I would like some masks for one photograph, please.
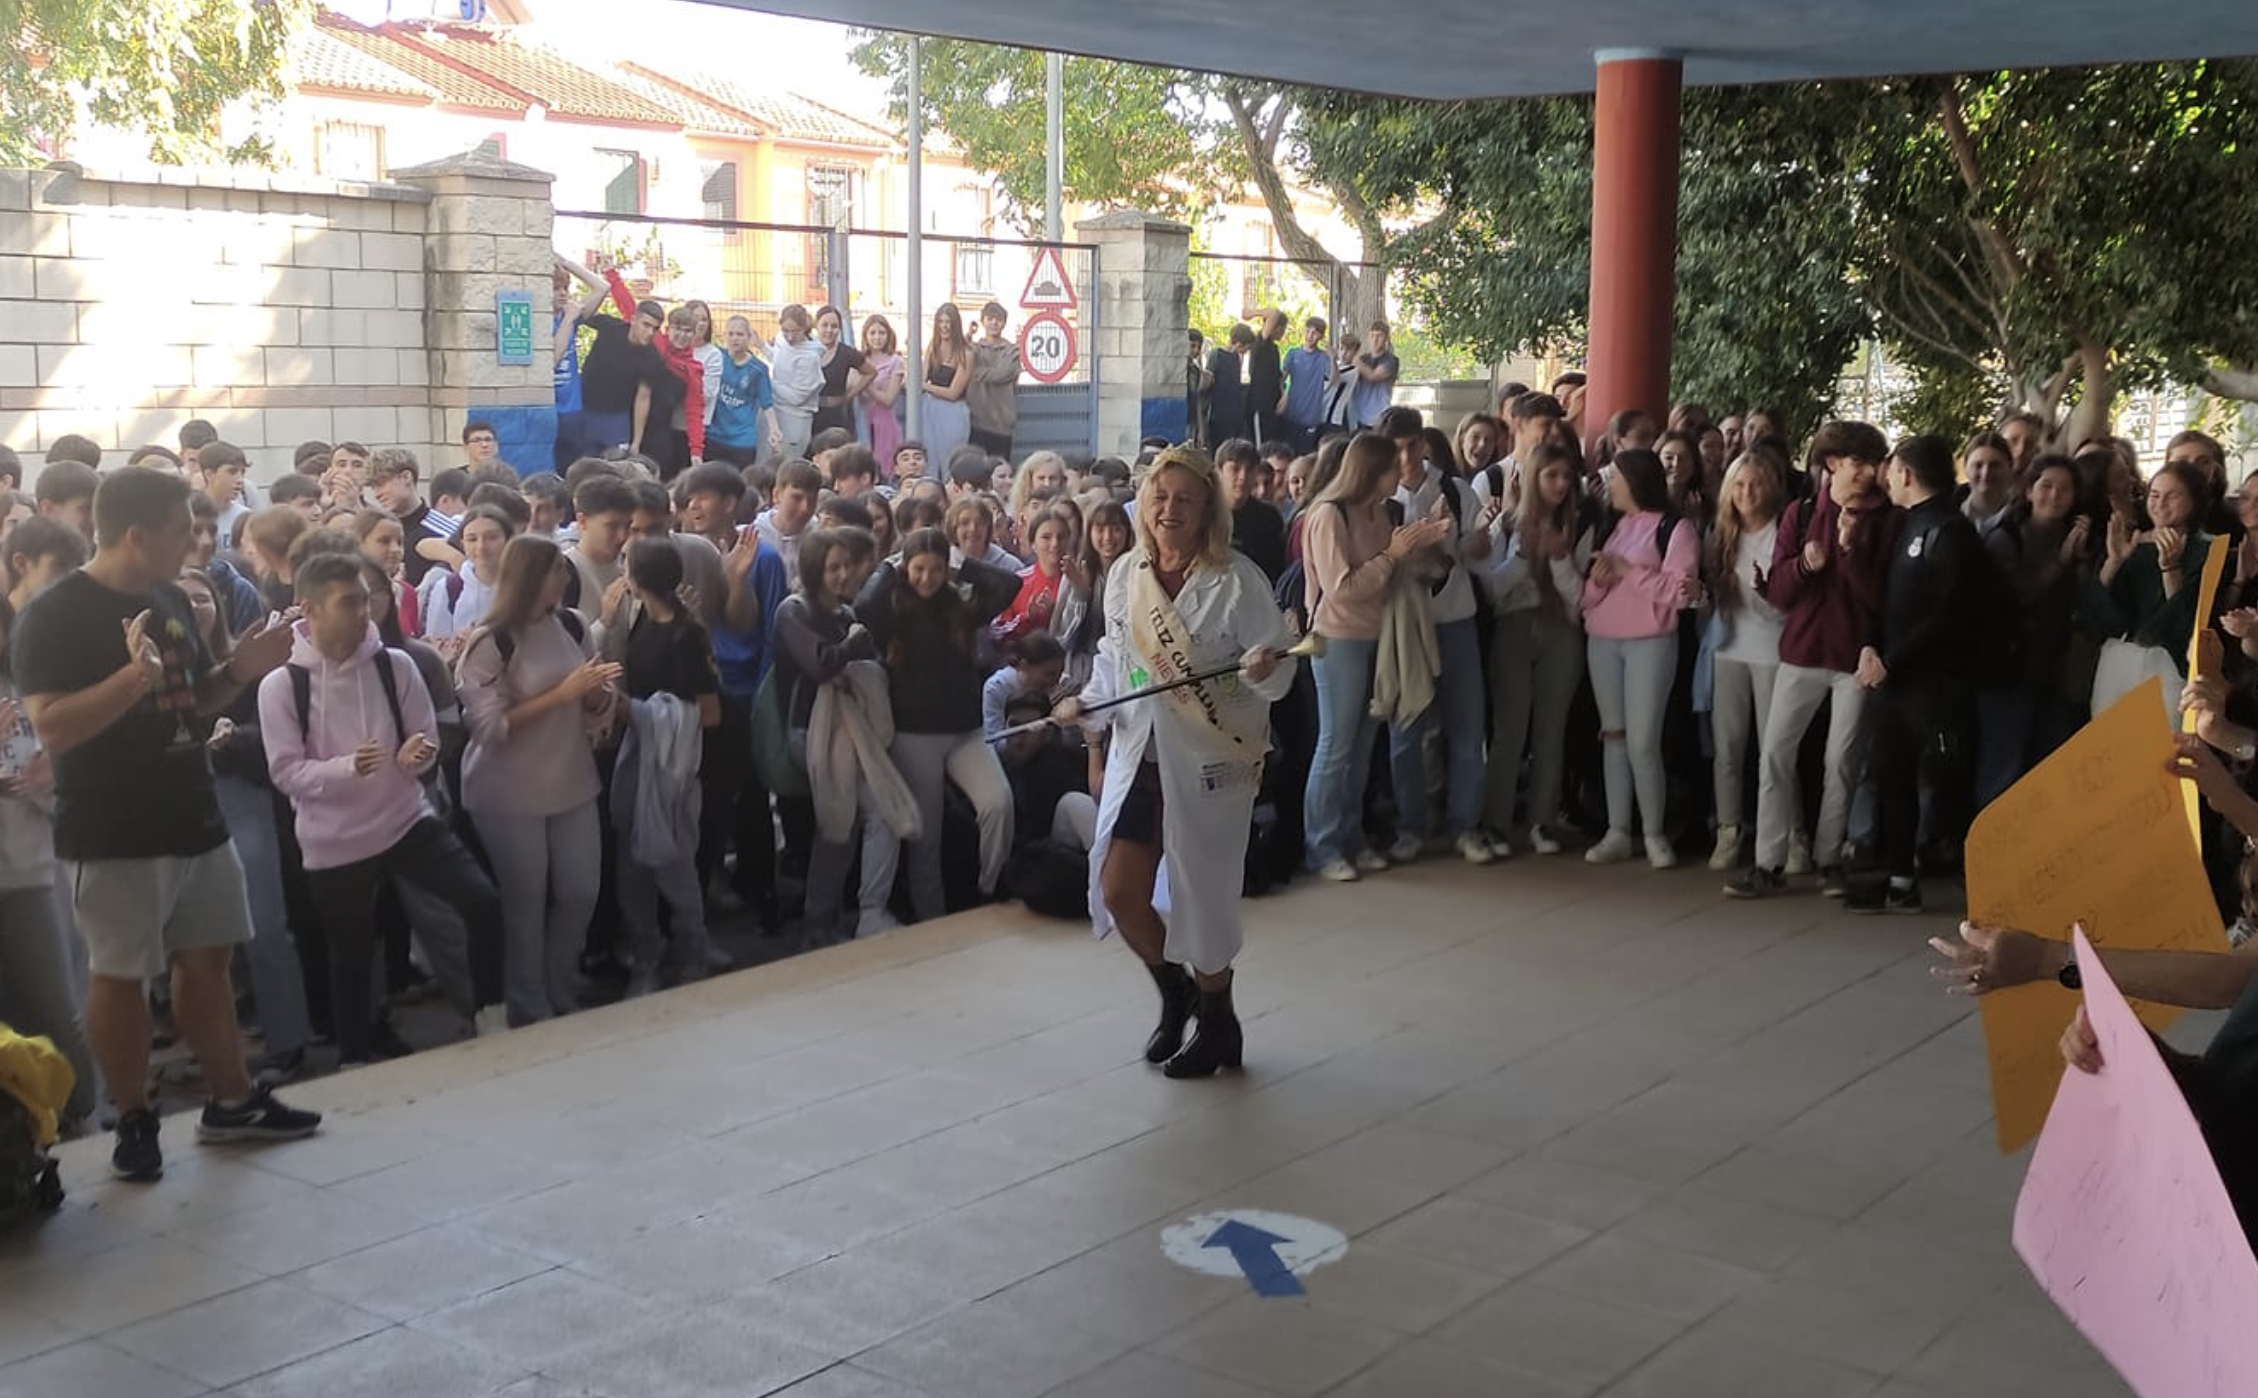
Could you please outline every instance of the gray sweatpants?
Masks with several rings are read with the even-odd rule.
[[[505,1000],[509,1021],[514,1027],[567,1013],[577,1008],[578,960],[601,887],[601,838],[596,803],[592,802],[553,816],[516,816],[472,811],[473,823],[492,861],[502,904]]]
[[[979,822],[980,891],[992,894],[1010,854],[1013,831],[1013,803],[1009,783],[993,750],[980,731],[958,734],[896,733],[890,752],[919,809],[922,838],[909,844],[908,869],[913,910],[920,921],[942,916],[946,911],[942,870],[942,831],[945,785],[953,781],[973,805]],[[872,893],[892,888],[900,844],[881,820],[867,819],[863,843],[865,913]]]

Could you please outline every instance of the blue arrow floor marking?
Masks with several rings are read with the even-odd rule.
[[[1291,1269],[1278,1255],[1277,1248],[1291,1240],[1233,1218],[1220,1227],[1202,1244],[1205,1248],[1226,1250],[1258,1296],[1273,1298],[1303,1295],[1306,1291]]]

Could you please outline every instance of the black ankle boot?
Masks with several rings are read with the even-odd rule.
[[[1165,1063],[1177,1055],[1183,1044],[1188,1023],[1194,1013],[1198,998],[1196,983],[1190,973],[1182,967],[1166,961],[1147,967],[1160,994],[1161,1014],[1158,1025],[1149,1039],[1144,1052],[1145,1061],[1156,1065]]]
[[[1243,1033],[1232,1004],[1232,989],[1227,985],[1218,991],[1200,990],[1197,1012],[1198,1025],[1190,1043],[1166,1063],[1164,1073],[1171,1079],[1199,1078],[1242,1067]]]

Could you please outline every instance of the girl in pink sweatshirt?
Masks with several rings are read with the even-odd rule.
[[[1677,611],[1699,599],[1699,526],[1671,513],[1665,469],[1657,455],[1642,448],[1628,448],[1616,454],[1609,483],[1610,502],[1619,519],[1594,558],[1581,598],[1590,676],[1601,721],[1609,832],[1585,854],[1588,862],[1603,865],[1629,859],[1636,850],[1631,833],[1634,818],[1642,823],[1648,860],[1655,869],[1673,868],[1677,859],[1664,833],[1666,777],[1662,753],[1663,721],[1677,663]]]

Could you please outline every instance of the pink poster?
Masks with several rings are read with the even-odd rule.
[[[2013,1243],[2045,1291],[2142,1398],[2247,1398],[2258,1393],[2258,1266],[2196,1123],[2162,1058],[2080,930],[2075,934],[2086,1008],[2105,1065],[2099,1074],[2067,1071],[2039,1140],[2016,1209]]]

